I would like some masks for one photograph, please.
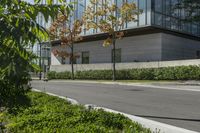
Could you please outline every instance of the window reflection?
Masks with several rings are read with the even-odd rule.
[[[200,36],[200,24],[197,24],[192,22],[188,22],[184,21],[184,20],[188,14],[188,13],[186,10],[180,9],[177,8],[180,1],[181,0],[152,0],[152,25],[160,26],[160,27],[169,29],[178,31]],[[197,12],[199,12],[198,9]]]
[[[135,17],[137,21],[130,22],[125,25],[124,28],[133,28],[142,26],[151,25],[159,26],[159,27],[178,31],[188,33],[195,35],[199,35],[200,37],[200,23],[186,22],[184,20],[188,13],[186,10],[180,9],[175,8],[180,1],[181,0],[112,0],[112,2],[115,2],[119,8],[123,3],[124,2],[130,2],[128,3],[134,2],[139,9],[143,10],[143,13]],[[75,8],[76,9],[74,15],[75,16],[71,18],[71,23],[75,19],[74,17],[80,19],[82,16],[86,6],[88,5],[90,0],[78,0],[77,5]],[[90,29],[92,30],[86,31],[84,29],[83,35],[86,35],[93,34],[101,31],[97,30],[94,30]],[[68,0],[66,1],[72,2],[75,0]],[[200,10],[196,10],[198,11],[196,12],[200,14]],[[98,1],[102,3],[103,0]],[[120,14],[116,12],[118,16]]]

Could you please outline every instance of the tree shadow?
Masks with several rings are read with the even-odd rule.
[[[13,98],[9,98],[9,101],[6,107],[7,107],[9,115],[10,114],[11,114],[15,115],[23,109],[31,106],[31,100],[28,96],[24,94],[25,95],[17,95]]]
[[[198,122],[200,122],[200,119],[193,119],[183,118],[169,117],[157,116],[143,115],[135,115],[135,116],[147,118],[151,118],[164,119],[174,120],[185,121]]]

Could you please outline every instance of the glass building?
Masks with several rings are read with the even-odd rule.
[[[144,62],[155,61],[174,60],[191,59],[200,58],[200,42],[199,44],[200,36],[200,23],[190,21],[190,22],[184,20],[189,14],[186,10],[177,8],[177,6],[181,0],[112,0],[116,5],[120,7],[123,2],[134,2],[138,8],[138,10],[142,10],[142,13],[136,16],[136,21],[128,22],[124,25],[124,29],[127,34],[122,41],[118,41],[116,51],[117,55],[117,62]],[[102,39],[105,38],[103,33],[102,35],[99,30],[92,30],[94,29],[87,30],[83,28],[82,35],[84,39],[82,43],[78,43],[75,47],[75,52],[80,54],[80,58],[76,60],[76,64],[84,64],[107,63],[112,63],[112,48],[102,48]],[[74,7],[74,11],[72,16],[69,22],[73,22],[76,19],[81,19],[82,16],[86,8],[90,2],[90,0],[67,0],[67,2],[75,2]],[[51,66],[55,65],[70,64],[70,62],[68,59],[64,60],[51,54]],[[47,23],[45,23],[44,18],[39,14],[38,19],[39,23],[47,28],[50,26],[51,20]],[[61,47],[57,44],[52,44],[52,49]],[[196,9],[196,14],[200,14],[200,9]],[[54,0],[55,4],[59,4],[58,0]],[[106,0],[98,0],[102,2]]]
[[[51,64],[51,47],[49,43],[50,42],[43,42],[39,43],[39,42],[35,44],[32,49],[33,53],[39,58],[36,60],[36,64],[40,66],[42,70],[42,72],[46,72],[48,71]],[[50,18],[48,22],[45,21],[44,17],[40,12],[37,17],[37,20],[36,20],[38,24],[47,29],[50,27],[52,21]],[[45,1],[42,0],[41,3],[42,4],[46,4]]]
[[[180,9],[174,8],[179,4],[180,0],[151,0],[151,25],[161,27],[163,28],[181,32],[191,34],[195,36],[200,36],[200,23],[194,22],[186,22],[185,19],[189,14],[187,11],[183,9]],[[200,9],[196,9],[196,13],[199,14],[200,14]]]
[[[142,27],[147,26],[154,26],[162,28],[184,33],[191,34],[195,36],[200,36],[200,23],[190,22],[188,22],[184,21],[186,16],[188,15],[188,12],[182,9],[175,8],[180,1],[181,0],[113,0],[118,6],[122,5],[123,2],[134,2],[138,8],[139,9],[143,11],[143,13],[137,16],[136,15],[137,21],[135,22],[130,22],[125,25],[124,28],[127,29]],[[89,0],[78,0],[76,6],[75,4],[75,9],[76,9],[73,17],[78,19],[81,18],[85,9],[89,3]],[[96,30],[88,30],[90,31],[86,31],[82,34],[86,35],[98,33],[98,31]],[[196,14],[200,14],[200,9],[196,10]],[[67,1],[74,2],[74,0],[73,0],[69,0]],[[70,19],[73,20],[73,19],[74,18]]]

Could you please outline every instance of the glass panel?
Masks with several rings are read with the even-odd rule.
[[[82,52],[82,64],[89,64],[89,52],[87,50],[86,52]]]
[[[175,30],[179,30],[179,20],[175,18],[171,18],[171,29]]]
[[[162,13],[162,0],[155,0],[155,11],[158,12]]]
[[[171,15],[175,17],[179,17],[180,11],[180,10],[176,8],[177,4],[179,3],[178,0],[171,0]]]
[[[155,13],[155,25],[162,26],[162,15],[159,13]]]
[[[138,26],[138,21],[134,22],[131,22],[127,23],[127,28],[139,27]],[[137,7],[138,3],[138,0],[127,0],[127,2],[131,3],[132,2],[136,4]],[[138,20],[138,16],[134,16],[136,17],[136,20]]]
[[[168,29],[172,28],[171,27],[171,17],[167,16],[163,16],[164,21],[163,19],[164,22],[162,23],[166,25],[164,26]]]
[[[78,19],[82,19],[81,18],[85,9],[84,0],[79,0],[78,3],[78,16],[77,14],[78,18]]]
[[[145,25],[146,23],[146,0],[139,0],[139,9],[143,11],[143,13],[139,15],[139,25]]]
[[[95,30],[91,29],[87,31],[86,30],[86,35],[89,35],[94,33],[94,31]],[[85,3],[86,7],[90,4],[90,0],[86,0]]]
[[[147,8],[147,10],[146,14],[147,12],[146,17],[147,21],[147,25],[150,25],[151,23],[151,18],[152,20],[151,15],[151,0],[146,0],[147,2],[147,6],[146,4]]]
[[[163,6],[164,12],[165,14],[170,15],[171,9],[171,0],[166,0],[165,2],[165,6]]]

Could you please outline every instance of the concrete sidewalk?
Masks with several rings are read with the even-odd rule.
[[[149,88],[155,88],[160,89],[173,90],[190,91],[200,92],[200,82],[198,81],[137,81],[131,82],[125,81],[125,80],[121,82],[122,81],[115,81],[97,80],[50,80],[47,82],[54,83],[60,83],[58,82],[67,83],[76,83],[93,84],[98,84],[113,85],[130,86],[140,87]]]
[[[134,85],[143,84],[160,85],[187,85],[196,86],[200,86],[200,81],[194,80],[174,80],[170,81],[166,80],[167,81],[163,80],[164,81],[158,80],[159,81],[153,80],[152,81],[150,80],[122,80],[113,81],[109,80],[69,80],[60,79],[56,80],[47,80],[53,82],[59,81],[57,82],[71,82],[88,83],[98,83],[115,84],[132,84]],[[39,78],[35,77],[33,78],[31,79],[33,80],[40,80]],[[42,79],[42,81],[45,80],[45,81],[48,79]]]
[[[178,88],[183,87],[190,86],[190,88],[194,88],[195,87],[200,90],[200,81],[189,80],[187,81],[153,81],[137,80],[132,80],[134,81],[126,80],[128,81],[124,80],[113,81],[109,80],[51,80],[43,79],[40,81],[55,82],[62,82],[71,83],[69,82],[74,83],[92,83],[96,84],[98,83],[102,84],[125,85],[132,86],[155,87],[166,87],[171,88],[171,87],[173,88],[180,87]],[[31,79],[34,80],[40,80],[38,79]]]

